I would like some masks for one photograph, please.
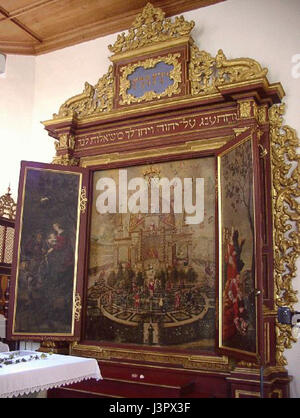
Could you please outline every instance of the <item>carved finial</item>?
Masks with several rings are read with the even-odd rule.
[[[184,16],[176,17],[173,23],[170,18],[165,18],[165,13],[160,8],[156,8],[150,3],[148,3],[140,14],[136,18],[132,26],[129,30],[126,36],[124,32],[117,36],[117,40],[114,45],[109,45],[108,47],[111,52],[115,53],[119,53],[143,47],[149,44],[152,44],[157,42],[161,42],[189,35],[195,24],[193,21],[189,22],[185,21]]]
[[[16,203],[12,197],[11,196],[11,189],[10,184],[9,184],[7,193],[1,196],[0,199],[0,217],[2,217],[14,220],[16,215]]]

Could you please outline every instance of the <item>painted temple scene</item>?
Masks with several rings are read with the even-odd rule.
[[[128,180],[138,177],[148,180],[166,178],[170,180],[176,178],[204,179],[204,217],[199,224],[187,224],[185,213],[176,213],[171,191],[170,208],[169,214],[161,212],[155,213],[98,213],[96,203],[99,191],[95,188],[100,177],[110,177],[118,183],[118,169],[94,172],[94,182],[89,261],[85,339],[93,341],[135,344],[147,346],[171,346],[175,348],[213,351],[215,346],[215,316],[216,312],[215,291],[216,280],[215,265],[215,160],[211,157],[159,163],[151,165],[133,166],[127,169]],[[160,207],[162,207],[164,196],[160,193]]]
[[[220,175],[221,189],[221,206],[220,223],[222,230],[222,276],[221,280],[222,292],[222,345],[228,348],[256,353],[256,315],[255,290],[254,223],[253,196],[253,176],[252,147],[251,140],[248,139],[221,157],[221,171]]]

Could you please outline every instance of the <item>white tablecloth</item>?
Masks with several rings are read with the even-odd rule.
[[[0,368],[0,397],[12,397],[27,394],[74,383],[93,378],[97,380],[102,379],[101,373],[97,361],[94,359],[53,354],[47,355],[46,359],[35,360],[24,363],[13,364]]]

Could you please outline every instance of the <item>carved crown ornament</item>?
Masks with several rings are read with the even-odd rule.
[[[268,124],[269,130],[273,188],[272,194],[275,299],[274,312],[281,306],[293,307],[297,301],[296,292],[293,288],[292,280],[296,275],[296,261],[300,253],[300,206],[297,200],[300,195],[300,175],[298,147],[299,143],[296,133],[293,129],[283,124],[284,105],[273,105],[282,99],[284,92],[280,83],[270,84],[266,77],[268,70],[253,59],[247,58],[228,59],[220,48],[215,56],[203,50],[200,50],[191,36],[194,22],[187,22],[182,15],[174,19],[166,19],[163,11],[148,3],[142,12],[138,15],[128,33],[118,35],[116,42],[108,48],[114,55],[110,58],[113,64],[94,86],[86,82],[83,92],[67,100],[53,116],[53,120],[44,122],[45,126],[53,126],[55,131],[56,127],[63,122],[70,123],[74,120],[83,123],[96,120],[102,116],[118,115],[121,109],[116,108],[116,103],[122,101],[122,113],[129,111],[132,105],[137,109],[155,98],[155,94],[147,92],[142,98],[136,99],[129,95],[130,84],[127,78],[143,64],[145,71],[157,64],[157,56],[164,56],[165,63],[173,67],[168,75],[173,84],[166,89],[167,94],[157,93],[156,98],[162,103],[170,98],[180,101],[176,95],[182,79],[181,69],[175,53],[171,54],[166,45],[186,45],[188,49],[187,72],[189,90],[184,99],[189,100],[220,95],[226,89],[251,85],[259,81],[271,95],[275,90],[277,99],[263,102],[262,106],[257,106],[254,99],[240,101],[238,108],[239,119],[255,118],[259,127]],[[67,165],[77,165],[80,160],[73,155],[75,148],[75,138],[72,134],[57,133],[56,154],[52,163]],[[283,354],[285,349],[290,347],[295,340],[291,332],[291,326],[278,324],[276,326],[276,362],[279,367],[287,364]],[[116,82],[117,65],[125,56],[127,64],[120,69],[121,81]],[[243,132],[247,127],[235,127],[236,133]],[[261,145],[261,159],[268,153]],[[158,53],[155,58],[150,57],[154,50]],[[168,51],[163,55],[164,48]]]
[[[177,17],[173,23],[170,18],[165,18],[165,13],[160,9],[155,7],[150,3],[148,3],[143,10],[137,17],[134,22],[127,35],[124,32],[117,36],[117,41],[112,45],[107,46],[111,52],[116,53],[124,52],[133,50],[160,42],[168,41],[190,35],[190,33],[195,24],[193,21],[189,22],[186,21],[183,16]]]

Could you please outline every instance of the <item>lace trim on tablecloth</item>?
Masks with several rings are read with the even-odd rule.
[[[96,379],[97,381],[102,380],[102,377],[101,377],[97,374],[94,373],[89,375],[84,375],[84,376],[71,379],[64,380],[59,382],[51,383],[45,385],[33,386],[33,387],[20,390],[6,393],[2,394],[0,394],[0,398],[10,398],[18,396],[27,395],[31,393],[38,392],[46,390],[76,383],[80,382],[84,380],[92,379]]]

